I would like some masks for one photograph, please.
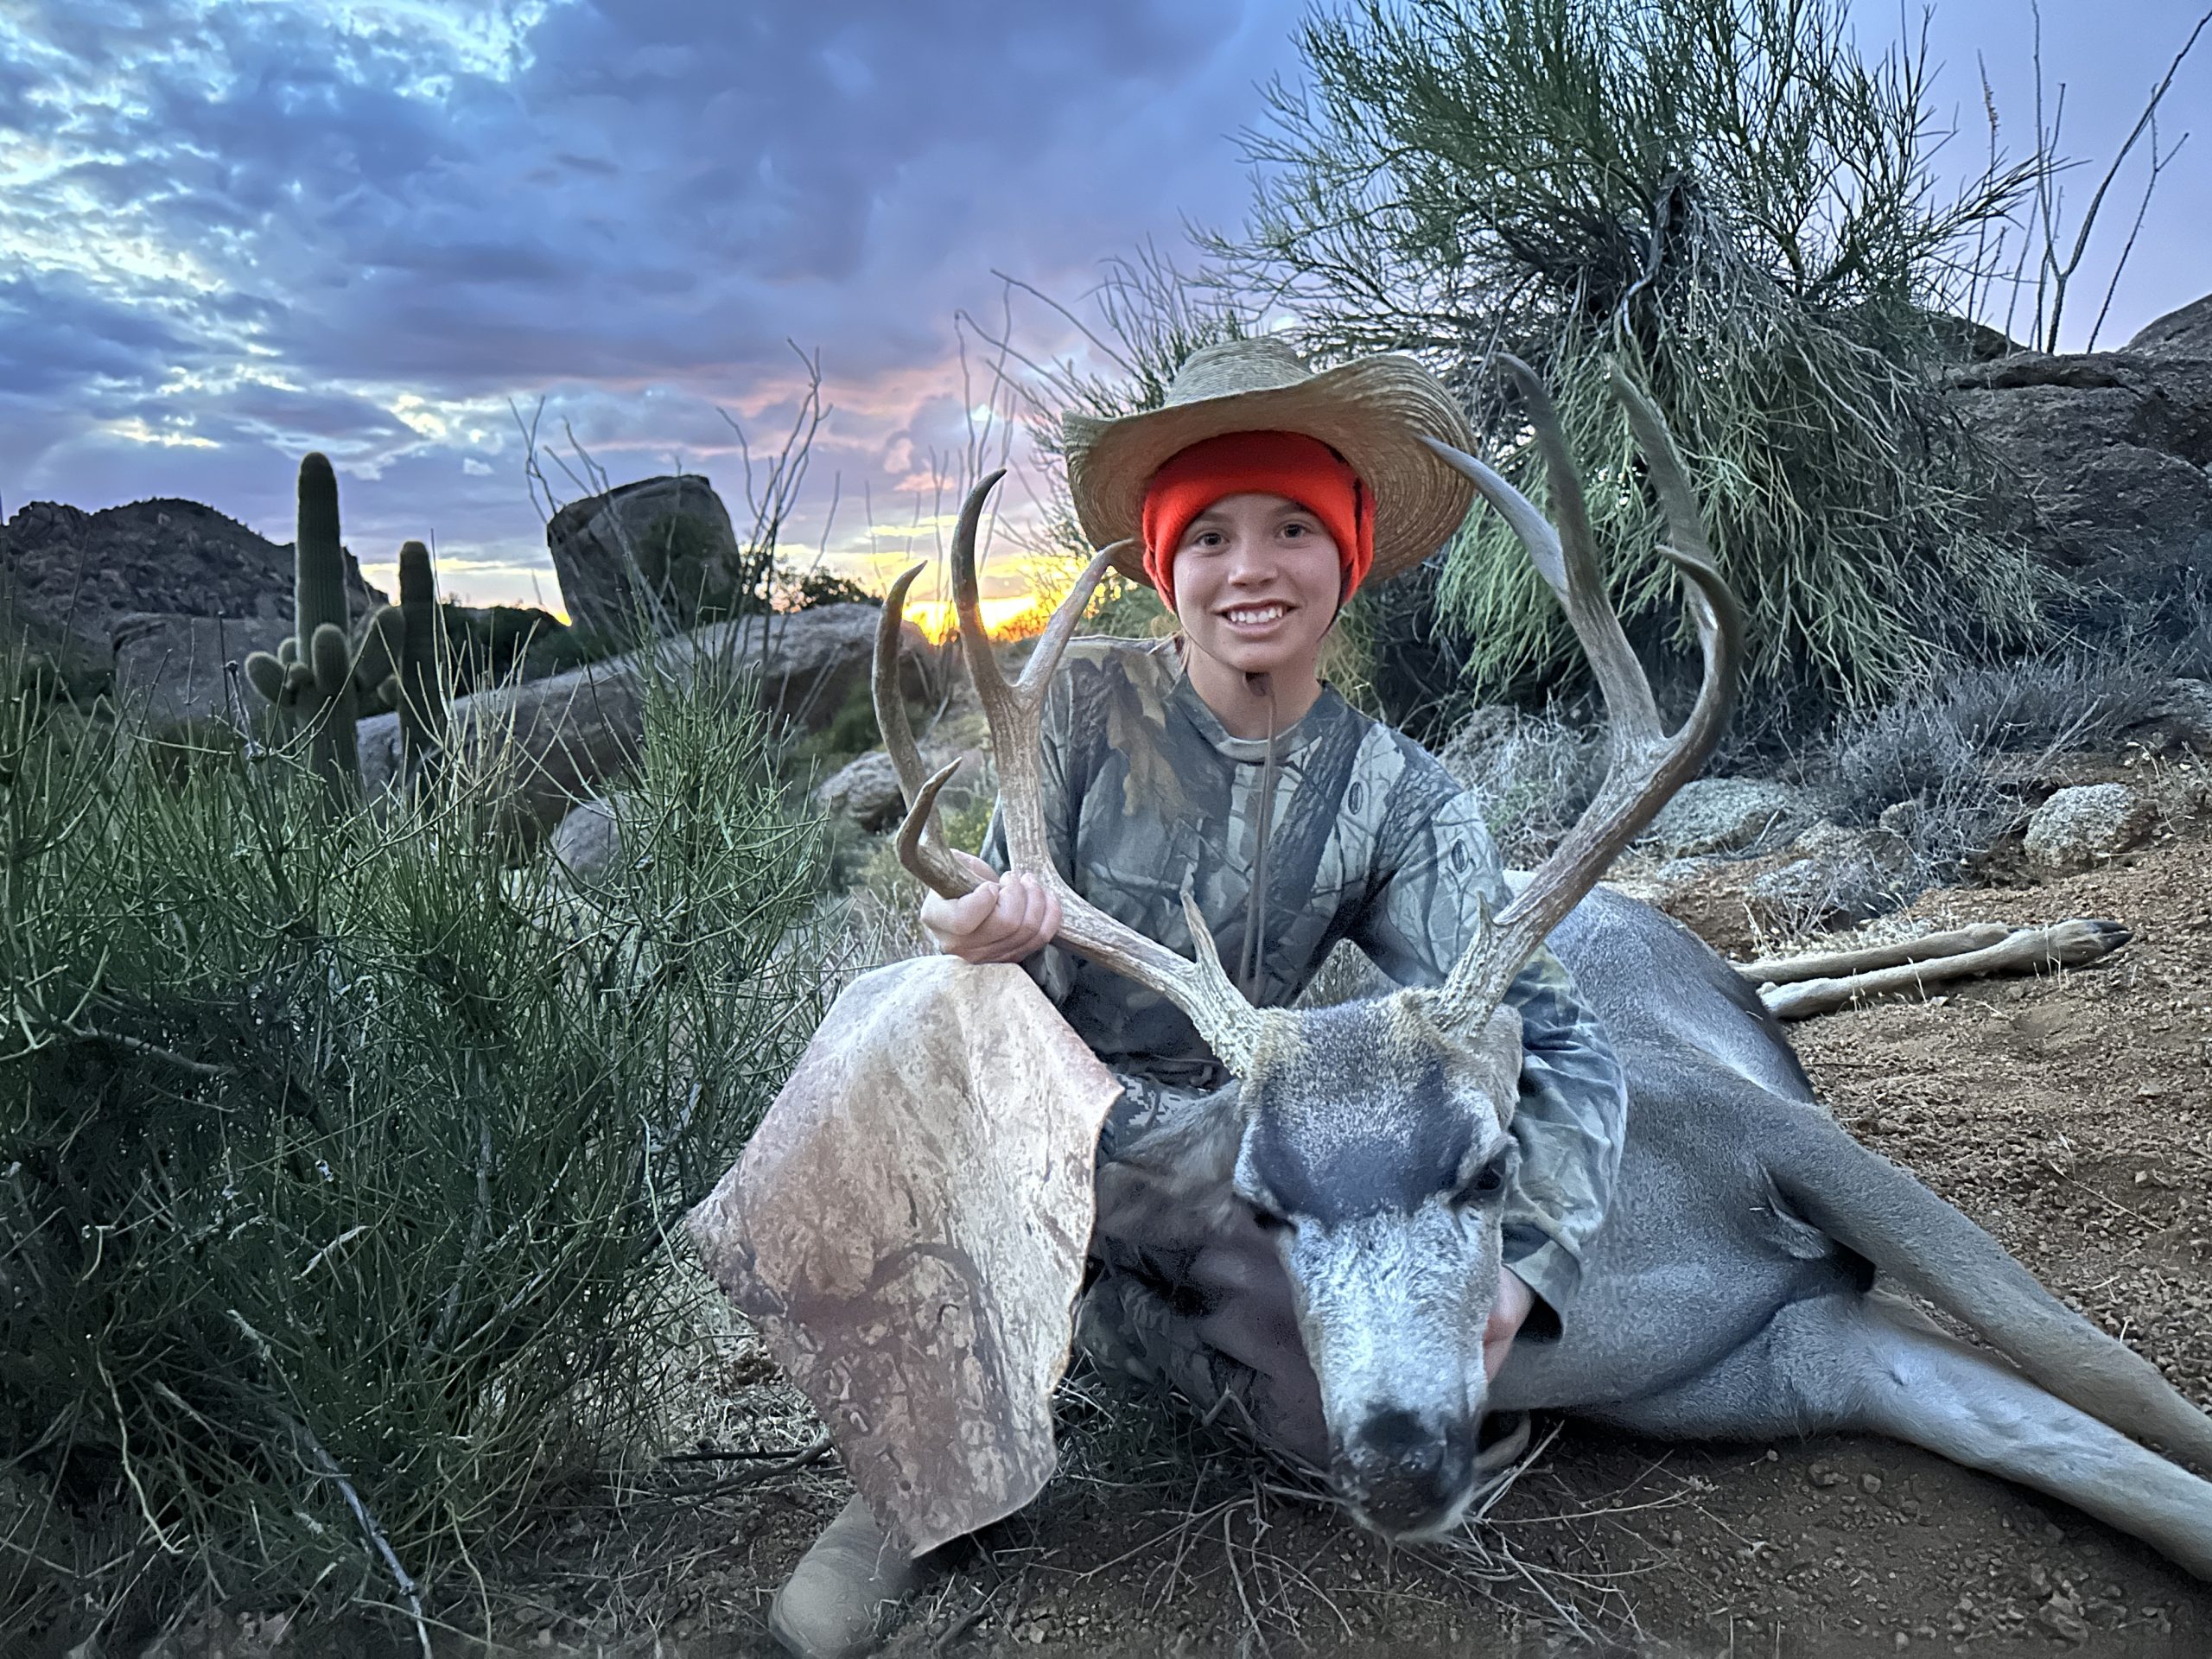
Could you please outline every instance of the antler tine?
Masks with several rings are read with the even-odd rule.
[[[899,841],[903,864],[940,895],[956,899],[972,890],[976,883],[949,855],[933,810],[937,794],[955,768],[949,767],[935,779],[926,779],[899,685],[899,661],[906,601],[912,582],[926,566],[918,563],[896,578],[887,593],[878,620],[871,680],[872,700],[879,729],[909,809]]]
[[[975,546],[982,513],[1002,470],[982,479],[963,503],[950,549],[956,604],[972,678],[988,723],[1001,779],[1000,804],[1012,867],[1040,880],[1060,901],[1063,920],[1057,941],[1152,989],[1183,1010],[1224,1065],[1241,1076],[1249,1071],[1265,1023],[1223,969],[1195,906],[1185,902],[1186,917],[1200,956],[1194,963],[1117,921],[1075,893],[1052,861],[1043,815],[1039,766],[1039,725],[1045,691],[1092,593],[1122,543],[1098,552],[1048,622],[1017,685],[1009,685],[999,670],[982,625]],[[950,766],[925,780],[896,689],[897,624],[880,624],[875,686],[879,721],[910,806],[899,842],[903,863],[945,898],[959,898],[980,883],[945,851],[933,823],[935,798],[956,770]],[[896,610],[915,571],[895,583],[887,610]]]
[[[1670,738],[1660,723],[1650,688],[1607,599],[1556,411],[1524,364],[1504,359],[1523,391],[1567,530],[1550,540],[1533,531],[1548,530],[1532,505],[1487,467],[1432,441],[1430,447],[1465,474],[1504,513],[1543,574],[1562,594],[1568,618],[1594,669],[1612,728],[1612,764],[1595,799],[1521,893],[1473,942],[1435,996],[1435,1016],[1447,1029],[1466,1029],[1498,1005],[1523,963],[1675,792],[1700,768],[1725,728],[1735,698],[1745,628],[1742,607],[1715,568],[1685,464],[1659,411],[1615,364],[1609,377],[1647,462],[1676,545],[1658,550],[1685,577],[1700,635],[1704,675],[1692,714]]]

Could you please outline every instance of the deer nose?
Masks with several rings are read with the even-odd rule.
[[[1474,1477],[1476,1436],[1472,1422],[1433,1422],[1402,1408],[1386,1408],[1369,1413],[1337,1459],[1339,1487],[1371,1528],[1392,1535],[1423,1533],[1444,1522],[1467,1494]]]

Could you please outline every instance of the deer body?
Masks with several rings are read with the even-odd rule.
[[[1559,1340],[1521,1343],[1486,1393],[1468,1351],[1497,1281],[1497,1255],[1440,1229],[1402,1198],[1370,1205],[1364,1232],[1339,1259],[1297,1262],[1235,1192],[1237,1150],[1255,1138],[1243,1092],[1232,1086],[1195,1107],[1170,1138],[1140,1141],[1141,1162],[1106,1156],[1099,1171],[1098,1235],[1109,1259],[1142,1263],[1192,1310],[1183,1340],[1223,1352],[1256,1373],[1255,1427],[1286,1452],[1332,1471],[1357,1514],[1397,1535],[1430,1536],[1458,1518],[1451,1491],[1472,1453],[1471,1422],[1437,1434],[1434,1478],[1376,1514],[1331,1421],[1443,1422],[1455,1389],[1477,1411],[1556,1411],[1662,1439],[1761,1439],[1840,1431],[1882,1433],[2049,1493],[2145,1540],[2195,1573],[2212,1579],[2212,1484],[2129,1437],[2153,1438],[2196,1468],[2212,1468],[2212,1421],[2171,1391],[2147,1363],[2063,1307],[1964,1217],[1833,1123],[1776,1022],[1739,975],[1679,925],[1641,903],[1599,887],[1549,938],[1609,1027],[1630,1083],[1630,1117],[1615,1201],[1584,1262],[1583,1289]],[[1968,1324],[1998,1338],[1999,1356],[1953,1341],[1876,1284],[1878,1269],[1924,1291]],[[1338,1142],[1362,1133],[1380,1097],[1416,1098],[1372,1064],[1360,1088],[1338,1096]],[[1366,1339],[1329,1355],[1325,1390],[1302,1346],[1317,1323],[1351,1325]],[[1378,1252],[1396,1268],[1388,1289],[1329,1275]],[[1368,1003],[1337,1011],[1355,1030]],[[2028,1374],[2051,1373],[2070,1402]]]

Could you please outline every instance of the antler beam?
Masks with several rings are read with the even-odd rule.
[[[1656,550],[1685,577],[1703,658],[1703,677],[1694,709],[1676,734],[1663,731],[1649,683],[1608,600],[1579,482],[1555,409],[1533,371],[1516,358],[1503,357],[1523,397],[1552,487],[1557,530],[1503,477],[1476,458],[1433,439],[1425,439],[1433,451],[1470,479],[1516,531],[1536,568],[1558,596],[1592,667],[1608,714],[1612,760],[1603,785],[1567,837],[1461,958],[1437,995],[1437,1018],[1447,1029],[1469,1030],[1500,1002],[1522,965],[1673,795],[1701,768],[1725,728],[1735,702],[1745,626],[1741,607],[1715,567],[1685,464],[1662,416],[1643,392],[1614,364],[1609,375],[1611,393],[1623,404],[1666,516],[1672,544]]]

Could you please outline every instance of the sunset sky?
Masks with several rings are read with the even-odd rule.
[[[866,580],[935,546],[963,456],[989,385],[971,335],[964,392],[955,317],[1007,321],[1033,357],[1080,352],[1080,338],[995,271],[1078,305],[1105,258],[1151,241],[1179,251],[1186,220],[1235,226],[1250,191],[1236,135],[1261,117],[1259,82],[1297,72],[1294,0],[1141,0],[1011,7],[971,0],[0,0],[0,506],[51,498],[92,508],[158,494],[194,498],[288,541],[297,455],[319,447],[339,465],[348,542],[374,574],[406,537],[435,537],[449,595],[558,605],[512,406],[544,408],[539,435],[565,448],[564,423],[617,481],[682,467],[707,474],[742,520],[744,481],[727,414],[771,451],[792,418],[799,350],[817,353],[831,405],[785,544]],[[2045,73],[2068,84],[2067,149],[2102,162],[2202,8],[2196,0],[2045,0]],[[2170,98],[2162,137],[2200,130],[2160,186],[2101,344],[2212,288],[2212,44],[2204,44]],[[1939,0],[1932,26],[1941,110],[1960,122],[1962,168],[1984,143],[1978,53],[2016,144],[2033,124],[2025,0]],[[2099,298],[2141,186],[2130,175],[2083,269]],[[1896,35],[1897,0],[1862,0],[1853,13],[1870,46]],[[1033,476],[1010,486],[1014,516],[1036,493]]]

